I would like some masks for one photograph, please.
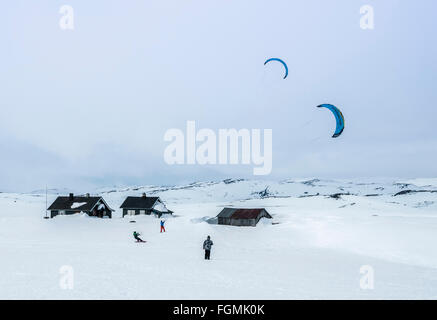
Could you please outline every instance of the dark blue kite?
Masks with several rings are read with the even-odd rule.
[[[336,120],[336,129],[332,137],[332,138],[336,138],[340,136],[342,133],[344,129],[344,119],[343,115],[339,109],[333,105],[329,104],[323,104],[318,106],[320,108],[324,107],[325,108],[329,109],[334,115]]]

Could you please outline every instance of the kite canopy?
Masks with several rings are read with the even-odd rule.
[[[278,58],[271,58],[267,60],[266,60],[264,64],[265,65],[271,61],[277,61],[281,63],[283,65],[285,69],[285,73],[284,80],[288,75],[288,67],[286,63],[282,60]]]
[[[334,115],[336,120],[336,129],[332,137],[332,138],[336,138],[340,136],[342,133],[344,129],[344,119],[343,115],[339,109],[333,105],[329,104],[323,104],[318,106],[320,108],[324,107],[325,108],[329,109]]]

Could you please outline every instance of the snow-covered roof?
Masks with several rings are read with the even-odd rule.
[[[71,205],[71,209],[75,209],[80,207],[88,203],[86,202],[75,202]]]
[[[154,207],[155,203],[159,198],[160,197],[148,197],[144,196],[138,197],[128,196],[123,203],[120,207],[120,208],[127,209],[151,209]]]
[[[159,200],[158,200],[153,208],[154,211],[157,211],[165,213],[166,212],[173,212],[169,210],[168,210],[164,203],[163,203]]]
[[[113,211],[105,202],[102,197],[82,196],[59,196],[49,207],[47,210],[64,210],[87,211],[91,211],[97,205],[100,200],[104,203],[109,210]]]

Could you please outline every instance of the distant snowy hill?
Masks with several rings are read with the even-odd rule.
[[[97,190],[82,190],[83,194],[101,195],[115,211],[113,219],[99,219],[82,215],[62,216],[45,220],[45,189],[26,194],[0,193],[0,248],[3,258],[0,267],[0,298],[83,299],[97,298],[192,299],[210,298],[223,299],[247,299],[356,298],[360,299],[409,298],[436,299],[437,292],[437,179],[392,180],[388,179],[364,179],[359,181],[311,179],[291,179],[280,181],[267,181],[229,179],[221,181],[200,182],[179,186],[147,186],[101,188]],[[120,205],[127,196],[140,196],[143,192],[150,196],[159,196],[175,215],[166,218],[166,233],[159,233],[159,219],[152,216],[121,217]],[[214,223],[214,218],[224,206],[256,208],[263,207],[273,216],[273,221],[264,219],[255,227],[220,226]],[[61,277],[59,270],[64,264],[74,269],[74,290],[64,290],[58,285]],[[374,270],[374,290],[364,290],[360,286],[361,266],[371,266]],[[210,234],[214,242],[211,261],[203,261],[202,242]],[[134,230],[140,232],[148,243],[136,244],[131,235]],[[59,194],[65,195],[68,191],[48,190],[49,205]]]
[[[405,181],[388,181],[372,182],[371,180],[356,182],[344,180],[325,180],[313,179],[285,180],[277,182],[272,182],[238,179],[228,179],[223,181],[197,182],[182,186],[139,186],[119,189],[115,188],[102,188],[95,192],[105,197],[116,207],[120,200],[129,195],[139,195],[144,192],[152,197],[158,195],[165,200],[171,203],[208,202],[224,202],[247,201],[257,199],[282,198],[303,198],[307,197],[328,198],[339,200],[352,199],[356,197],[367,198],[374,197],[376,202],[403,205],[409,207],[430,207],[437,210],[437,204],[433,205],[437,191],[437,179],[421,179]],[[410,195],[404,198],[403,195]]]

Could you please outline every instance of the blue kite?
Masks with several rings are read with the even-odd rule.
[[[340,136],[342,133],[343,132],[345,123],[344,122],[344,118],[342,113],[338,108],[333,105],[329,104],[323,104],[318,106],[320,108],[324,107],[325,108],[329,109],[334,115],[336,120],[336,129],[332,137],[332,138],[336,138]]]
[[[288,75],[288,67],[286,63],[282,60],[278,58],[269,58],[271,59],[266,60],[264,64],[265,66],[268,62],[273,61],[277,61],[281,63],[282,63],[285,69],[285,73],[284,80]]]

